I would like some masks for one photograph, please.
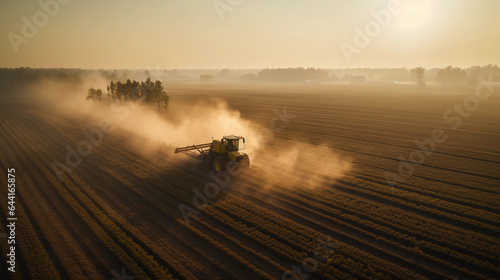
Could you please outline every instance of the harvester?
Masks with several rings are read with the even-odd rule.
[[[245,138],[241,136],[229,135],[231,136],[225,136],[220,140],[214,140],[210,143],[180,147],[175,149],[174,153],[183,153],[202,161],[213,168],[214,172],[218,172],[224,170],[228,162],[232,160],[238,163],[244,170],[250,166],[250,161],[248,155],[238,151],[245,149]]]

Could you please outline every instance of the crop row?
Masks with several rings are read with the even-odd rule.
[[[143,232],[148,232],[151,224],[157,224],[157,220],[165,220],[166,215],[172,215],[173,211],[165,212],[164,206],[172,204],[171,200],[167,202],[157,199],[171,196],[171,194],[165,196],[163,188],[159,188],[162,184],[159,179],[149,178],[151,171],[150,163],[138,158],[138,161],[120,161],[121,156],[116,157],[116,154],[127,152],[119,148],[113,151],[113,157],[108,157],[110,149],[117,148],[108,146],[94,151],[97,156],[92,160],[92,164],[81,166],[76,174],[82,173],[88,176],[73,176],[69,178],[75,185],[82,186],[81,190],[103,211],[108,215],[110,219],[138,244],[164,266],[169,268],[173,274],[186,279],[195,279],[190,269],[186,269],[184,264],[173,258],[185,253],[172,248],[171,244],[183,244],[186,240],[179,239],[173,242],[161,239],[150,241],[150,237],[144,235]],[[156,208],[153,213],[156,217],[151,217],[151,212],[143,214],[143,219],[124,220],[136,212],[128,213],[130,207],[136,207],[140,205],[148,205]],[[171,231],[168,227],[164,227],[159,232],[170,232],[169,236],[180,235]],[[190,248],[197,255],[203,255],[198,249]],[[128,202],[133,197],[133,204],[125,206],[120,205]],[[169,191],[175,190],[177,197],[179,188],[168,188]],[[130,158],[131,154],[122,154],[126,158]],[[132,226],[130,222],[142,224]],[[142,222],[145,218],[152,223]],[[159,211],[163,212],[163,216],[158,216]],[[190,267],[196,263],[189,263]],[[118,204],[111,207],[114,202]],[[138,202],[141,198],[145,201]],[[95,186],[90,188],[85,186]]]
[[[67,177],[71,179],[60,183],[51,175],[46,175],[42,177],[49,183],[45,185],[54,187],[62,198],[80,217],[104,244],[127,266],[134,275],[140,278],[148,278],[145,269],[152,276],[167,279],[171,279],[171,275],[145,252],[144,249],[139,246],[134,242],[114,223],[109,218],[104,212],[97,208],[91,200],[81,192],[80,188],[73,183],[70,176]],[[51,174],[46,162],[50,162],[44,155],[26,145],[22,149],[31,150],[32,156],[31,158],[42,174]],[[30,120],[24,120],[25,125]],[[38,129],[32,125],[31,129]],[[31,139],[36,141],[36,136]],[[20,143],[25,141],[17,141]]]
[[[361,219],[374,222],[380,225],[384,225],[389,228],[402,231],[403,234],[407,234],[418,238],[437,242],[448,248],[456,248],[462,250],[469,250],[469,253],[478,254],[480,258],[485,258],[494,257],[496,252],[494,247],[497,243],[499,239],[492,237],[483,235],[470,230],[466,230],[442,223],[438,223],[431,219],[408,212],[400,212],[395,208],[378,203],[357,199],[344,193],[332,192],[325,190],[318,193],[313,193],[297,190],[296,195],[318,202],[325,206],[327,210],[337,209],[341,213],[354,215]]]
[[[431,203],[429,197],[425,197],[421,195],[396,188],[394,192],[388,187],[379,182],[367,181],[347,176],[342,179],[338,180],[342,188],[365,197],[371,197],[397,205],[401,205],[401,207],[407,207],[412,208],[418,211],[427,213],[435,217],[439,216],[452,221],[465,227],[475,227],[480,232],[494,236],[500,233],[500,227],[491,225],[491,221],[487,223],[479,221],[482,218],[478,217],[474,209],[465,209],[455,204],[434,198]]]
[[[493,240],[489,243],[481,242],[466,233],[460,235],[450,231],[440,231],[437,227],[433,227],[431,221],[420,221],[419,217],[410,217],[397,213],[384,207],[377,208],[373,207],[366,207],[366,204],[355,201],[348,201],[341,199],[335,199],[335,195],[317,194],[311,194],[299,190],[297,194],[287,194],[292,200],[299,201],[305,205],[310,204],[310,208],[328,215],[333,215],[331,208],[337,208],[340,213],[334,216],[349,223],[355,223],[361,228],[367,231],[375,233],[390,240],[397,241],[401,244],[405,244],[409,249],[417,247],[420,251],[424,251],[434,256],[441,256],[445,259],[449,260],[454,259],[470,266],[475,265],[478,270],[487,269],[491,271],[497,270],[493,264],[495,261],[495,252],[491,251],[489,255],[484,253],[490,251],[496,245]],[[473,236],[478,234],[471,233]],[[284,196],[281,192],[280,196]]]
[[[399,236],[388,235],[384,230],[387,228],[371,223],[372,228],[362,229],[360,226],[367,228],[358,222],[362,219],[355,218],[355,216],[349,215],[338,216],[327,212],[323,214],[321,210],[316,209],[317,205],[313,202],[308,202],[307,199],[297,200],[297,202],[293,202],[293,199],[288,199],[286,193],[280,193],[276,195],[267,193],[268,196],[272,197],[273,201],[279,201],[288,205],[288,206],[297,210],[302,209],[307,213],[306,216],[311,217],[321,218],[323,220],[329,221],[329,223],[335,224],[350,230],[352,230],[366,236],[370,236],[371,238],[406,251],[413,256],[416,251],[414,250],[421,251],[415,248],[409,248],[400,243],[392,241]],[[465,270],[457,266],[432,255],[426,253],[420,252],[419,255],[434,262],[440,263],[440,267],[444,265],[457,270]],[[252,192],[259,192],[255,188]],[[400,238],[405,236],[400,234]]]
[[[271,214],[260,210],[254,207],[249,207],[249,204],[239,200],[228,199],[222,203],[216,203],[216,208],[223,212],[228,216],[236,220],[243,222],[248,226],[269,236],[280,242],[285,244],[300,252],[304,252],[309,256],[314,256],[314,251],[318,246],[317,237],[327,240],[327,237],[319,235],[303,229],[300,231],[295,227],[290,227],[290,224],[282,222],[282,219],[278,219]],[[371,268],[371,266],[377,267],[377,263],[370,263],[365,267],[367,260],[361,257],[352,255],[348,255],[353,258],[351,263],[347,264],[347,255],[341,255],[332,255],[327,263],[319,262],[319,273],[321,277],[325,277],[324,273],[328,273],[329,269],[334,267],[350,275],[359,279],[370,279],[381,272]],[[344,253],[349,250],[345,248],[339,249],[334,249]],[[340,243],[335,244],[340,246]]]
[[[383,210],[371,215],[378,218],[376,219],[365,213],[371,209],[364,208],[358,211],[354,210],[348,213],[349,207],[359,207],[348,203],[342,204],[338,201],[334,203],[326,203],[326,200],[311,199],[310,197],[304,196],[310,202],[306,204],[307,209],[314,209],[313,215],[310,215],[312,219],[319,217],[322,219],[329,215],[338,215],[339,219],[359,225],[364,231],[372,229],[385,232],[384,239],[389,239],[396,236],[403,244],[418,244],[421,249],[425,251],[424,248],[432,248],[436,242],[440,238],[438,234],[432,235],[432,229],[426,230],[424,222],[418,229],[419,239],[424,239],[418,243],[414,240],[405,238],[405,230],[410,231],[409,225],[401,222],[396,218],[386,222],[380,219],[380,215],[384,215]],[[135,177],[144,179],[148,184],[147,188],[150,193],[142,193],[144,189],[133,191],[144,199],[153,203],[159,209],[166,213],[171,210],[175,211],[175,206],[168,209],[160,205],[163,202],[181,202],[190,203],[193,195],[190,191],[193,187],[201,187],[198,181],[192,181],[185,178],[185,176],[179,176],[173,172],[166,172],[161,177],[155,174],[158,170],[147,171],[149,166],[139,167],[144,162],[138,163],[125,163],[118,158],[110,157],[106,157],[106,161],[110,160],[111,166],[117,166],[131,173],[129,177],[126,173],[127,178]],[[226,203],[212,202],[218,207],[218,211],[236,221],[244,224],[263,235],[274,239],[283,244],[287,244],[284,238],[292,237],[296,242],[290,246],[299,253],[307,252],[309,256],[311,248],[305,245],[301,245],[305,235],[292,230],[284,231],[278,229],[275,225],[289,221],[281,217],[273,219],[266,223],[266,227],[259,227],[262,220],[249,220],[249,217],[256,214],[257,209],[253,206],[245,210],[247,215],[239,215],[244,211],[234,205],[226,209]],[[202,239],[223,251],[226,251],[226,255],[230,256],[250,269],[253,268],[246,265],[239,255],[234,252],[228,252],[227,244],[237,244],[236,240],[226,233],[216,229],[211,223],[203,223],[204,221],[194,217],[196,226],[188,226],[180,222],[182,226]],[[369,267],[364,268],[360,267],[367,262],[347,254],[342,254],[339,256],[334,256],[339,259],[328,261],[340,272],[346,273],[346,278],[353,275],[364,278],[375,277],[380,273],[387,273],[394,270],[379,265],[378,271],[371,268],[375,266],[372,262]],[[132,236],[132,241],[137,243],[142,247],[141,240],[150,248],[154,248],[151,242],[143,241],[147,238],[142,235],[131,226],[126,226],[126,222],[120,217],[124,213],[109,213],[108,209],[100,209],[107,204],[103,201],[108,201],[109,197],[100,202],[98,194],[91,194],[88,188],[82,188],[84,195],[88,196],[94,204],[99,205],[98,208],[106,213],[113,223],[117,224],[120,230],[127,235]],[[258,253],[240,244],[238,250],[242,250],[265,261],[276,267],[277,266],[268,261],[269,257]],[[226,240],[225,244],[216,241],[210,236],[203,232],[200,232],[200,228],[208,229],[222,237]],[[72,175],[69,179],[74,186],[83,186],[92,182],[87,180],[81,181],[79,177]],[[106,173],[115,178],[123,177],[121,170],[116,170],[104,167]],[[347,263],[353,267],[359,267],[356,271],[366,271],[366,274],[352,274],[351,270],[346,270]],[[120,151],[120,149],[113,149],[113,153],[122,153],[124,159],[131,156],[125,151]],[[109,150],[101,153],[96,149],[95,154],[104,157]],[[289,203],[293,202],[297,198],[285,198],[284,202]],[[318,272],[329,271],[330,268],[321,267]],[[169,183],[168,187],[161,181],[168,178]],[[301,262],[303,258],[294,258],[293,262]],[[209,213],[203,213],[215,219],[219,214],[215,216]],[[166,200],[169,195],[176,198],[173,200]],[[92,174],[91,171],[85,168],[85,174]],[[479,244],[470,244],[472,248],[477,248]],[[245,232],[237,231],[243,236],[247,236]],[[126,186],[131,189],[135,184],[130,184]],[[125,197],[117,197],[117,200],[127,199]],[[276,194],[272,197],[284,197]],[[77,198],[77,193],[70,193]],[[154,251],[158,252],[160,248],[155,248]],[[426,240],[430,240],[429,244],[425,244]],[[94,173],[91,177],[98,175],[98,173]],[[395,247],[394,243],[387,243]],[[255,273],[260,273],[260,272],[254,269]],[[408,250],[408,245],[403,248]],[[234,223],[231,223],[234,231]],[[371,236],[376,238],[376,234]],[[349,258],[344,258],[344,256],[349,256]],[[126,183],[124,179],[123,186]],[[169,259],[168,263],[172,263]],[[375,265],[381,261],[375,263]]]
[[[263,246],[275,252],[279,256],[297,264],[301,264],[308,256],[305,252],[298,251],[289,246],[254,228],[249,226],[242,222],[234,219],[225,214],[211,205],[202,208],[204,212],[224,225],[229,227],[234,231],[235,231],[249,239],[254,241]],[[348,279],[351,277],[347,274],[338,270],[334,269],[334,275],[342,279]]]
[[[425,176],[425,173],[419,174],[421,173],[412,175],[411,179],[402,184],[398,185],[397,188],[414,192],[427,197],[432,201],[435,198],[461,205],[483,210],[481,213],[497,219],[493,214],[498,215],[500,212],[500,206],[495,204],[495,199],[498,199],[499,195],[485,190],[480,185],[476,188],[470,188],[470,182],[468,187],[454,185],[444,181],[442,178],[438,180],[429,178]],[[363,165],[363,172],[352,171],[351,175],[362,180],[380,182],[380,178],[385,171],[383,169],[375,167],[370,167]]]
[[[399,244],[378,236],[370,232],[365,231],[355,226],[329,216],[307,208],[301,204],[293,202],[289,200],[283,200],[279,197],[272,195],[269,196],[270,201],[263,204],[267,208],[271,208],[276,212],[286,216],[290,216],[290,219],[298,223],[318,231],[322,231],[330,232],[342,239],[346,240],[345,242],[371,253],[364,258],[371,258],[375,255],[380,257],[388,261],[383,269],[388,274],[397,273],[402,268],[397,268],[397,265],[407,266],[409,265],[413,266],[417,264],[408,257],[414,255],[415,251],[410,254],[401,254],[401,250],[388,250],[388,245],[395,247],[395,249],[399,249]],[[442,277],[438,272],[419,264],[419,273]],[[262,204],[254,199],[257,199],[254,195],[241,190],[242,198],[249,199],[255,203]],[[393,276],[400,279],[402,276]],[[390,267],[396,264],[396,268]],[[358,254],[363,255],[360,251]]]

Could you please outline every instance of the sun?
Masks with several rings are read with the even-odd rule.
[[[429,18],[430,13],[432,10],[432,0],[407,0],[405,1],[400,1],[403,8],[403,11],[399,14],[397,16],[399,24],[403,29],[412,29],[420,26],[427,22]]]

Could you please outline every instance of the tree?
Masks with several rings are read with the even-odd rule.
[[[107,88],[108,92],[108,97],[111,97],[113,100],[114,103],[117,97],[117,84],[115,84],[112,80]]]
[[[231,75],[231,70],[229,69],[223,69],[219,71],[216,74],[217,77],[224,78],[229,78]]]
[[[253,73],[248,73],[241,76],[242,81],[243,80],[253,81],[257,80],[257,75]]]
[[[212,80],[212,76],[208,74],[204,75],[200,75],[200,79],[203,81],[210,81]]]
[[[265,69],[261,71],[257,74],[257,78],[260,80],[272,81],[277,82],[302,82],[308,80],[324,80],[328,79],[328,71],[323,69],[296,67],[298,68],[285,68],[269,69]]]
[[[145,82],[141,82],[141,92],[144,96],[144,101],[147,103],[151,103],[155,101],[153,97],[153,92],[154,84],[151,79],[152,78],[148,77]]]
[[[444,69],[439,70],[437,74],[437,78],[441,83],[446,84],[456,84],[465,80],[466,75],[465,71],[458,67],[455,67],[449,66]]]
[[[130,79],[127,79],[125,86],[125,96],[127,101],[131,98],[132,88],[132,83]]]
[[[158,109],[158,113],[160,113],[160,107],[161,103],[164,103],[164,109],[167,110],[168,108],[169,101],[169,97],[165,91],[161,81],[160,80],[156,80],[153,87],[152,94],[152,100],[157,103]]]
[[[94,107],[95,109],[95,100],[97,99],[99,101],[101,100],[102,92],[102,90],[101,89],[97,89],[97,90],[93,88],[90,88],[87,95],[86,100],[92,99],[93,101]]]
[[[165,91],[161,81],[157,79],[154,83],[149,76],[144,82],[132,81],[129,79],[124,83],[119,81],[115,82],[111,81],[107,87],[108,97],[114,100],[118,99],[125,102],[131,101],[133,102],[140,101],[152,106],[156,103],[158,109],[158,113],[161,113],[161,106],[163,103],[163,108],[167,110],[169,103],[169,97]],[[99,90],[89,89],[89,93],[87,99],[96,99],[100,100],[100,96],[103,92]]]
[[[138,81],[134,80],[135,81],[132,81],[130,92],[130,99],[132,102],[136,102],[138,99],[142,98],[142,91],[140,83]]]
[[[424,78],[425,68],[421,67],[416,67],[418,68],[413,68],[410,73],[416,78],[417,84],[419,86],[425,86],[425,80]]]
[[[125,84],[121,83],[123,82],[118,81],[115,85],[116,85],[115,95],[119,101],[122,101],[122,98],[125,99],[126,92],[125,88]]]
[[[101,101],[102,93],[103,93],[101,89],[97,89],[96,91],[96,95],[99,102]]]

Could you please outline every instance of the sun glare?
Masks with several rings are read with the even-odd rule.
[[[400,26],[404,29],[410,29],[418,27],[427,22],[429,18],[430,13],[432,9],[432,2],[429,0],[409,0],[402,2],[403,10],[398,16]]]

